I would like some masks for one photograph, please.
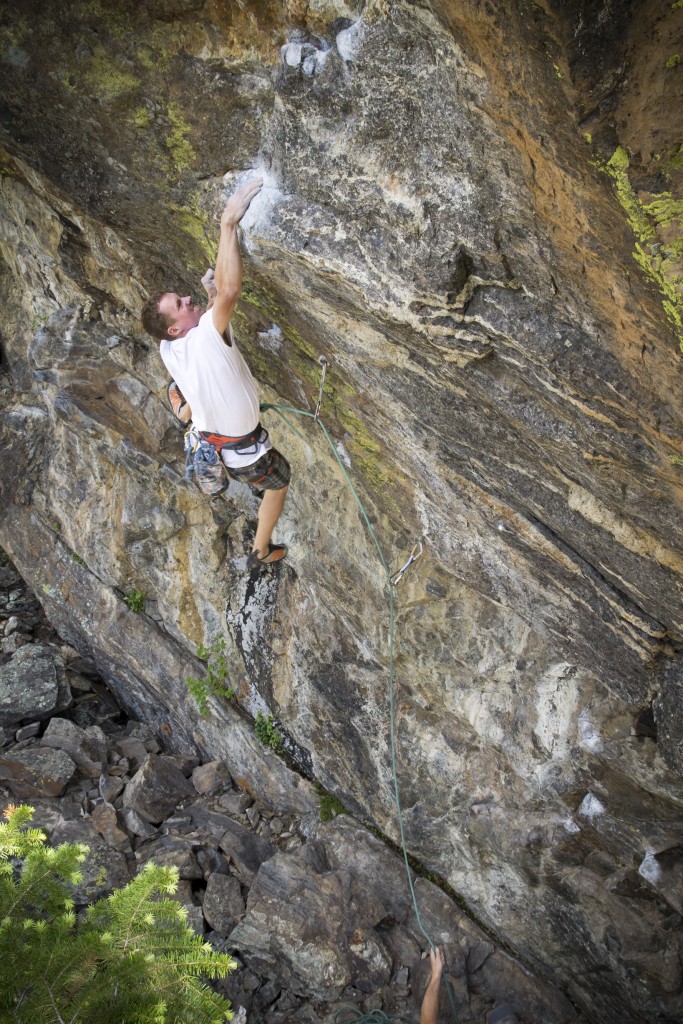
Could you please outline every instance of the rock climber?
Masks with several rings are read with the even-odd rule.
[[[272,533],[283,509],[290,479],[290,466],[285,457],[273,447],[259,421],[259,397],[256,383],[234,340],[230,322],[241,289],[243,272],[238,235],[238,224],[263,185],[259,177],[236,189],[221,215],[219,244],[214,275],[207,274],[202,280],[210,299],[207,310],[194,304],[191,297],[165,291],[152,295],[143,308],[142,321],[146,331],[160,341],[161,358],[177,385],[187,406],[183,414],[218,451],[231,477],[248,484],[262,495],[253,547],[247,562],[248,569],[280,562],[287,554],[286,545],[271,543]]]

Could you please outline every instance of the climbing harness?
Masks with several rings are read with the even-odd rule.
[[[199,431],[200,436],[213,447],[219,454],[224,448],[240,455],[247,455],[256,454],[259,445],[265,443],[268,438],[268,433],[259,422],[252,432],[240,437],[232,437],[204,431]]]

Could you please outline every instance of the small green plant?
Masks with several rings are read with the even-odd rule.
[[[328,793],[320,796],[319,809],[319,815],[321,823],[331,820],[341,814],[349,814],[348,810],[338,798],[332,794]]]
[[[676,455],[670,455],[670,460],[671,464],[676,465],[683,466],[683,457]]]
[[[284,749],[283,742],[283,736],[275,724],[272,715],[264,716],[260,710],[257,714],[254,726],[254,730],[261,743],[270,747],[277,753],[281,753]]]
[[[87,845],[68,843],[50,849],[41,830],[29,828],[34,811],[30,806],[7,806],[4,821],[0,826],[0,958],[4,966],[0,980],[0,1019],[22,1024],[120,1024],[124,1021],[154,1024],[219,1024],[233,1017],[226,999],[210,990],[201,979],[223,977],[236,966],[230,956],[217,953],[188,926],[186,909],[171,898],[178,885],[178,869],[148,863],[128,885],[91,905],[83,915],[77,915],[71,886],[82,881],[82,867],[89,853]]]
[[[132,612],[139,613],[144,611],[145,604],[146,592],[136,588],[123,597],[124,602]]]
[[[665,63],[665,67],[669,69],[673,68],[679,65],[681,59],[679,54],[675,54],[670,57]]]
[[[208,648],[202,643],[197,649],[197,656],[203,661],[207,662],[205,677],[201,679],[197,677],[189,677],[186,681],[188,690],[196,700],[201,715],[205,716],[208,712],[208,697],[212,695],[221,696],[231,700],[235,695],[235,690],[225,684],[228,673],[226,657],[226,644],[223,637],[216,637]]]
[[[73,561],[77,564],[83,567],[87,568],[87,564],[85,560],[79,555],[74,551],[72,551],[71,556]]]

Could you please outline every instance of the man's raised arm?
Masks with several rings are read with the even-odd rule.
[[[230,198],[221,217],[221,227],[214,282],[216,289],[216,295],[211,311],[215,328],[221,335],[227,329],[242,285],[242,264],[237,231],[237,227],[252,200],[262,187],[262,179],[258,178],[237,190]]]

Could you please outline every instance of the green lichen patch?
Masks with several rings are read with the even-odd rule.
[[[627,214],[631,226],[639,241],[644,242],[655,238],[655,232],[646,215],[642,206],[632,188],[628,174],[628,170],[630,162],[627,151],[620,145],[607,163],[606,168],[614,183],[620,203]]]
[[[212,236],[212,226],[207,215],[199,207],[193,200],[192,206],[183,206],[171,204],[169,208],[173,211],[175,223],[182,231],[200,245],[208,265],[214,266],[217,254],[217,245],[215,240]],[[192,264],[193,269],[198,269],[202,273],[207,268]]]
[[[80,73],[76,77],[80,79],[89,92],[106,102],[112,102],[137,89],[140,85],[140,80],[132,71],[129,64],[125,61],[106,51],[104,47],[99,45]]]
[[[152,122],[152,116],[146,107],[142,106],[133,111],[131,122],[136,129],[140,130],[144,130],[148,128]]]
[[[190,128],[184,119],[179,107],[174,103],[170,103],[167,110],[167,114],[171,129],[165,140],[172,164],[177,173],[190,168],[196,159],[196,154],[189,140]]]
[[[657,286],[662,296],[662,306],[679,340],[680,347],[683,352],[683,279],[680,275],[680,258],[683,251],[683,202],[674,198],[670,192],[654,195],[648,203],[641,202],[632,187],[628,174],[630,161],[627,151],[619,146],[612,157],[603,168],[612,178],[619,201],[627,216],[636,239],[634,258],[643,271]],[[665,232],[667,240],[660,244],[651,244]]]
[[[666,60],[665,65],[666,69],[671,69],[677,67],[680,63],[681,58],[679,54],[675,54]]]
[[[312,359],[316,360],[318,354],[314,348],[288,320],[277,299],[272,293],[250,281],[246,281],[243,285],[241,298],[250,305],[264,314],[273,323],[277,323],[286,338],[297,349]]]

